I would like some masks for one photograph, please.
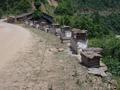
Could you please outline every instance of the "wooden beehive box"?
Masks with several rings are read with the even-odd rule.
[[[81,52],[81,63],[86,66],[89,67],[94,67],[95,68],[100,67],[100,60],[102,56],[99,54],[92,51],[86,51],[88,52],[85,51],[83,52]]]
[[[62,43],[66,42],[70,42],[72,36],[71,27],[69,26],[63,26],[61,29],[61,33],[60,38]]]
[[[77,54],[83,49],[87,48],[88,46],[87,34],[87,30],[73,29],[72,32],[71,45],[71,49]]]

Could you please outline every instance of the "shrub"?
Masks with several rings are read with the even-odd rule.
[[[40,19],[42,15],[42,12],[39,10],[35,10],[33,14],[33,19],[36,20]]]
[[[35,4],[36,9],[39,9],[41,5],[41,1],[39,0],[35,0],[34,6]]]
[[[1,9],[0,10],[0,20],[2,17],[3,13]]]

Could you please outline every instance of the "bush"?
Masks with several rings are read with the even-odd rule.
[[[2,17],[3,13],[1,9],[0,10],[0,20]]]
[[[36,9],[39,9],[41,5],[41,1],[39,0],[35,0],[34,6],[35,4]]]
[[[62,0],[58,7],[55,9],[55,14],[60,15],[73,15],[74,13],[71,3],[71,1],[69,0],[65,0],[67,1]]]
[[[90,11],[99,10],[100,11],[110,9],[119,9],[120,7],[120,0],[60,0],[60,3],[58,7],[60,7],[56,9],[56,11],[60,11],[59,15],[60,14],[62,14],[60,13],[65,14],[61,11],[65,10],[69,12],[72,11],[74,12],[72,14],[76,13],[80,13],[86,11]]]
[[[12,9],[11,7],[12,10],[9,10],[10,13],[13,13],[15,11],[18,12],[20,15],[21,13],[28,12],[28,11],[31,7],[30,3],[27,1],[26,0],[21,0],[21,1],[19,1],[19,2],[15,8]],[[14,10],[13,9],[14,9]],[[13,11],[12,11],[13,10]]]
[[[36,20],[40,19],[42,15],[42,12],[39,10],[35,10],[33,14],[33,19]]]

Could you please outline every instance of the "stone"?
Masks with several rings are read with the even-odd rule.
[[[58,50],[57,48],[58,52],[63,52],[65,50],[62,48],[58,48]]]
[[[103,70],[99,68],[88,68],[88,73],[91,74],[98,75],[99,76],[106,77],[107,75],[104,70]]]
[[[55,48],[50,48],[49,51],[52,52],[57,52],[57,49]]]

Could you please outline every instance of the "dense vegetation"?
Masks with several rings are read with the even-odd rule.
[[[31,11],[33,7],[32,6],[33,3],[37,4],[42,3],[47,3],[47,0],[0,0],[0,18],[4,13],[4,16],[10,14],[8,15],[13,14],[13,15],[18,14],[25,13]]]
[[[119,11],[120,5],[120,0],[60,0],[60,4],[59,5],[56,9],[56,13],[57,13],[61,15],[68,14],[68,15],[72,15],[77,13],[78,14],[82,12],[87,12],[87,14],[89,10],[91,12],[97,10],[101,11],[106,10],[114,10],[118,9]]]
[[[0,13],[7,14],[14,14],[26,12],[31,9],[31,5],[30,0],[0,0]]]
[[[108,66],[109,70],[113,75],[120,76],[120,39],[118,38],[116,38],[116,34],[120,34],[120,14],[118,10],[120,9],[120,0],[61,0],[60,4],[59,5],[56,9],[55,11],[56,17],[56,21],[63,25],[63,24],[68,25],[69,25],[74,28],[77,28],[84,29],[88,30],[89,36],[89,46],[94,47],[100,47],[104,49],[103,56],[103,60],[106,64]]]

